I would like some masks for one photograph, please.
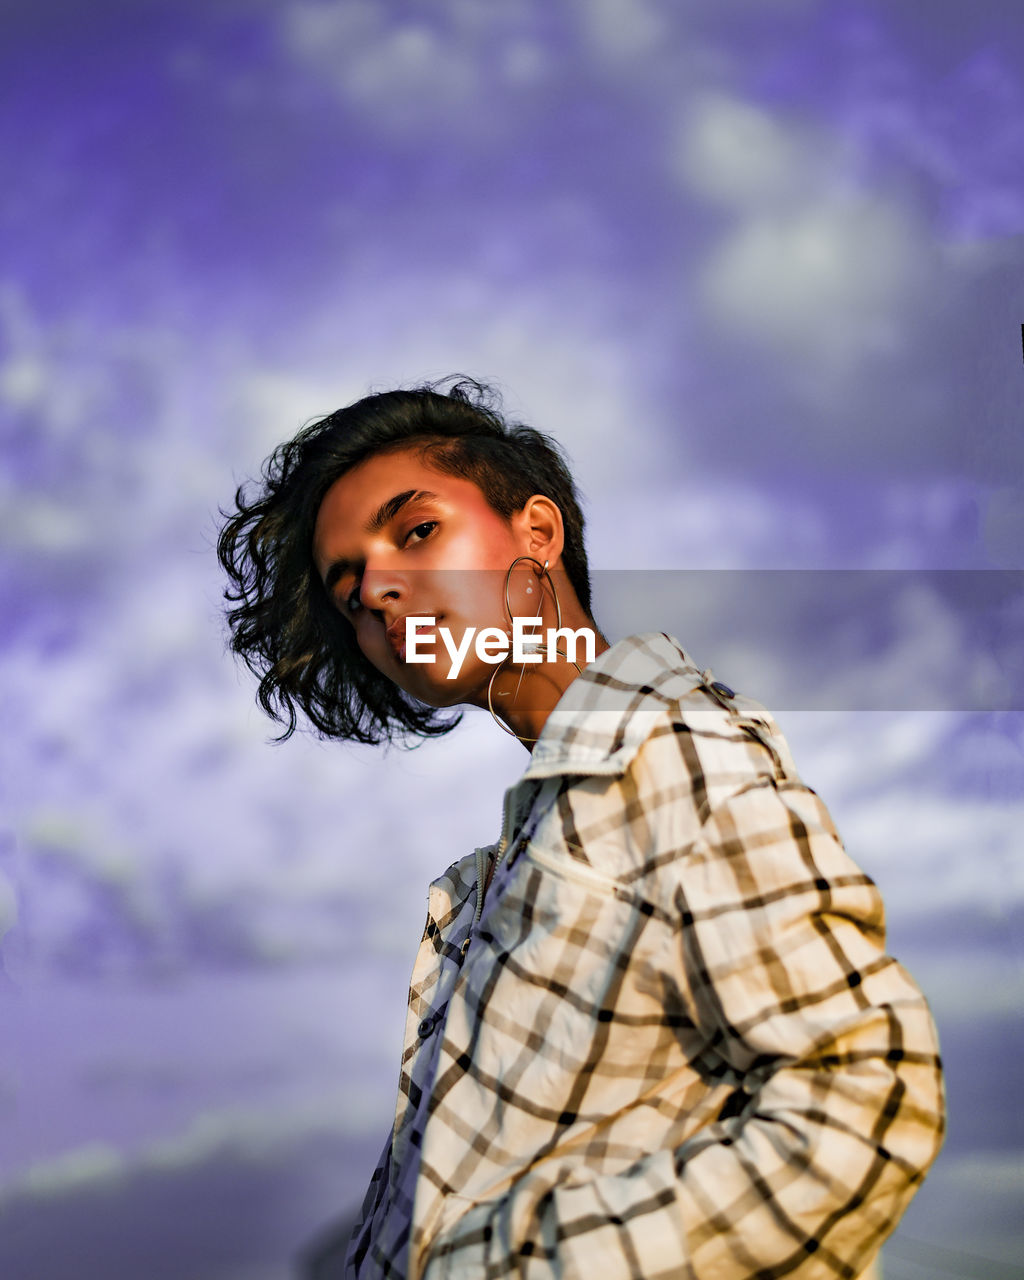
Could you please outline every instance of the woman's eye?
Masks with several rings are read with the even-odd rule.
[[[438,522],[434,521],[427,521],[419,524],[410,530],[406,538],[407,543],[413,534],[417,534],[424,530],[429,531],[416,540],[420,541],[427,536],[432,529],[436,527]]]
[[[411,528],[405,538],[405,544],[415,543],[424,540],[438,525],[439,521],[425,521]],[[342,611],[348,615],[356,614],[362,607],[360,598],[361,590],[361,584],[357,584],[349,595],[343,599],[341,606]],[[417,535],[414,540],[413,535]]]

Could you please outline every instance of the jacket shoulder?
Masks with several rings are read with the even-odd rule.
[[[636,768],[653,761],[669,775],[684,775],[690,780],[695,803],[700,809],[759,779],[769,778],[777,783],[801,782],[790,748],[772,713],[763,703],[718,679],[710,668],[701,668],[678,641],[663,633],[655,637],[638,637],[654,655],[659,668],[656,675],[635,692],[647,695],[636,703],[635,724],[628,726],[623,736],[635,744],[635,750],[625,763],[630,764],[637,753],[643,755]]]
[[[717,803],[751,785],[803,785],[787,741],[772,713],[761,703],[715,679],[710,671],[705,671],[698,687],[690,688],[667,704],[664,722],[655,726],[639,754],[635,767],[650,770],[656,777],[684,771],[689,779],[693,802],[703,822]]]

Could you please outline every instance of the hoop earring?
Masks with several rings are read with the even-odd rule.
[[[510,564],[506,572],[504,587],[504,598],[505,608],[510,624],[515,626],[509,599],[509,586],[511,573],[516,564],[523,560],[529,560],[537,569],[538,584],[542,577],[547,576],[556,608],[556,628],[561,629],[561,609],[554,581],[548,570],[549,562],[547,558],[542,566],[534,557],[522,555],[515,558]],[[493,706],[492,691],[494,681],[504,663],[495,666],[487,688],[487,696],[488,708],[492,717],[502,730],[522,742],[537,742],[538,738],[524,737],[517,734],[497,717]],[[555,652],[573,664],[579,674],[582,674],[582,668],[564,652],[556,648]],[[539,611],[543,605],[538,605]],[[537,616],[541,617],[540,611]]]

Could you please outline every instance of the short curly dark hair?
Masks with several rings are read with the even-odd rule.
[[[549,436],[528,426],[506,422],[497,391],[479,381],[454,375],[434,383],[373,394],[309,424],[269,455],[254,494],[244,482],[235,492],[235,511],[223,511],[216,553],[231,582],[224,592],[231,648],[259,679],[258,702],[285,729],[274,741],[285,741],[295,730],[302,711],[319,737],[373,744],[439,736],[451,731],[463,717],[440,720],[435,709],[408,695],[372,666],[358,647],[353,632],[330,603],[313,560],[312,543],[318,509],[328,489],[342,475],[371,455],[419,445],[427,462],[440,472],[474,481],[493,510],[507,521],[537,492],[557,503],[564,522],[563,565],[583,610],[591,616],[591,591],[578,492],[561,447]]]

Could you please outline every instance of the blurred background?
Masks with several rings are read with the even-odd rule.
[[[887,901],[891,946],[932,1001],[948,1066],[950,1130],[941,1158],[884,1253],[885,1280],[1024,1276],[1023,977],[1024,698],[1020,697],[1024,548],[1024,9],[994,0],[487,0],[5,0],[0,9],[0,410],[4,440],[0,471],[0,1271],[11,1280],[279,1280],[359,1202],[393,1115],[406,990],[431,878],[500,831],[502,794],[528,762],[521,746],[472,709],[455,733],[410,752],[353,748],[300,736],[273,747],[250,680],[226,655],[215,552],[217,509],[299,425],[372,391],[461,371],[495,383],[513,416],[554,434],[569,451],[585,496],[599,619],[612,641],[639,629],[668,629],[715,675],[772,706],[801,769]],[[820,626],[811,601],[788,632],[721,598],[780,570],[846,606],[846,622]],[[668,589],[601,616],[602,594],[637,572],[687,571],[685,594]],[[896,609],[863,583],[902,582]]]

